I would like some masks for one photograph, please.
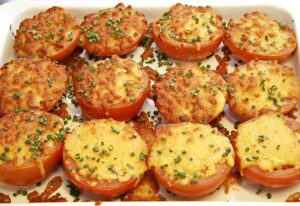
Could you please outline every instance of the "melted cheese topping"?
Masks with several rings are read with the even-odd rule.
[[[66,87],[67,75],[64,66],[45,60],[29,59],[22,59],[18,61],[13,60],[3,66],[0,70],[0,114],[4,115],[17,110],[25,108],[36,109],[47,111],[53,108],[55,104],[59,101]]]
[[[155,29],[161,32],[162,37],[166,39],[189,43],[194,43],[212,40],[216,39],[223,35],[222,24],[221,18],[213,11],[211,7],[199,7],[184,5],[179,3],[171,7],[169,11],[164,13],[161,17],[154,25]]]
[[[157,95],[157,99],[155,103],[161,113],[168,121],[173,122],[192,121],[190,122],[210,121],[221,113],[225,105],[227,96],[226,87],[226,83],[222,78],[213,71],[207,69],[196,65],[183,65],[183,66],[171,68],[166,74],[165,78],[154,85],[155,91]]]
[[[244,65],[236,68],[234,72],[230,74],[229,78],[227,79],[228,83],[233,89],[229,96],[229,105],[232,110],[242,116],[249,118],[257,116],[265,111],[269,110],[280,111],[282,107],[296,103],[295,99],[300,99],[300,81],[293,72],[293,69],[288,67],[279,65],[277,62],[263,61],[252,61]]]
[[[225,37],[230,39],[236,46],[242,48],[248,52],[260,54],[265,55],[275,55],[283,50],[290,48],[295,49],[296,47],[296,39],[294,31],[286,26],[286,25],[275,20],[268,18],[267,15],[258,12],[246,13],[240,20],[229,20],[229,29]]]
[[[216,174],[216,164],[226,164],[230,167],[233,167],[234,163],[234,155],[232,146],[228,138],[218,133],[219,132],[208,125],[189,123],[181,123],[177,124],[164,125],[159,128],[158,134],[158,138],[152,147],[148,161],[149,167],[154,166],[154,167],[163,171],[170,181],[175,180],[184,185],[191,183],[196,183],[199,178],[212,176]]]
[[[112,120],[94,120],[85,123],[73,130],[71,134],[67,136],[65,143],[65,150],[70,157],[75,161],[80,171],[73,169],[72,172],[76,173],[77,171],[81,175],[100,180],[117,180],[121,182],[126,182],[133,178],[140,178],[147,169],[145,161],[147,156],[147,147],[143,140],[133,128],[123,122],[119,122]]]
[[[62,52],[72,44],[78,42],[80,30],[80,28],[76,18],[72,17],[69,13],[62,8],[58,7],[52,7],[46,11],[38,14],[29,19],[29,18],[22,21],[16,33],[14,44],[14,48],[19,56],[23,57],[30,56],[36,56],[45,57],[45,56],[56,59],[54,56]]]
[[[51,154],[55,148],[57,143],[56,142],[64,142],[64,131],[62,123],[58,117],[54,115],[45,112],[37,111],[30,111],[32,112],[16,113],[11,113],[0,119],[0,165],[7,163],[11,163],[18,167],[24,164],[29,161],[37,160],[41,157]]]
[[[81,24],[82,30],[82,34],[80,40],[80,44],[91,54],[98,56],[110,56],[114,54],[123,55],[130,52],[132,47],[138,44],[142,37],[148,30],[147,25],[147,21],[143,13],[133,10],[131,6],[125,7],[123,3],[119,3],[116,7],[100,11],[96,13],[85,16],[84,20]]]
[[[80,101],[84,101],[87,103],[99,108],[108,108],[113,105],[130,103],[135,101],[147,88],[147,78],[137,63],[130,59],[122,59],[114,55],[111,59],[107,59],[102,61],[95,62],[88,65],[84,65],[75,71],[73,78],[75,89],[80,97]]]
[[[251,165],[257,165],[261,170],[271,171],[283,168],[287,166],[292,166],[298,170],[300,167],[300,136],[292,131],[287,125],[286,121],[279,115],[273,114],[268,114],[262,116],[257,119],[249,121],[239,125],[238,130],[238,134],[236,143],[237,147],[237,154],[241,160],[241,169]]]

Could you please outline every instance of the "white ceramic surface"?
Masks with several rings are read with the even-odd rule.
[[[261,0],[243,1],[234,0],[226,1],[211,1],[205,0],[197,1],[193,0],[187,1],[175,0],[177,1],[167,0],[158,2],[154,1],[146,1],[122,0],[125,4],[130,4],[136,9],[144,12],[147,18],[150,22],[156,19],[173,4],[179,2],[194,5],[210,5],[222,16],[224,21],[226,21],[231,18],[238,18],[246,12],[255,11],[259,11],[264,12],[271,17],[287,24],[296,30],[298,41],[300,36],[300,15],[299,11],[300,5],[299,1],[274,1]],[[55,5],[63,7],[70,11],[72,15],[77,16],[81,21],[84,15],[106,8],[114,6],[121,1],[121,0],[99,1],[66,1],[15,1],[1,5],[0,10],[0,66],[11,59],[16,58],[13,49],[13,34],[22,20]],[[257,196],[256,192],[260,187],[245,180],[243,180],[241,185],[232,186],[229,193],[225,195],[223,186],[212,194],[199,198],[189,199],[195,201],[231,201],[228,203],[223,202],[224,205],[241,205],[233,202],[238,201],[242,201],[245,206],[251,204],[244,201],[258,201],[262,203],[254,203],[259,205],[263,204],[262,202],[269,201],[282,202],[291,194],[295,192],[300,192],[300,184],[294,186],[286,189],[274,190],[262,188],[262,192]],[[54,172],[50,175],[38,189],[40,191],[52,177],[59,175],[64,178],[64,185],[58,190],[62,195],[72,201],[73,199],[69,194],[68,188],[66,187],[67,179],[62,170],[61,166],[58,166]],[[11,194],[19,188],[10,187],[0,184],[0,191],[11,196],[14,203],[27,203],[26,197],[19,196],[15,198]],[[299,53],[300,47],[299,46],[293,56],[282,64],[294,67],[298,77],[300,73],[299,60],[300,58]],[[238,119],[230,112],[226,105],[225,112],[225,116],[222,120],[223,125],[230,130],[233,128],[233,123]],[[161,188],[160,193],[169,200],[178,200],[185,201],[190,200],[171,195]],[[152,111],[157,110],[154,105],[152,100],[146,100],[142,110],[147,111]],[[80,198],[82,200],[100,200],[101,198],[84,191]],[[213,56],[208,59],[201,61],[204,65],[210,64],[213,68],[218,64]],[[138,63],[140,60],[140,54],[144,51],[140,46],[134,53],[134,58]],[[70,104],[69,112],[72,114],[80,114],[80,109],[75,108],[71,105],[69,100],[63,100]],[[157,68],[157,64],[154,63],[148,66],[158,69],[160,73],[165,73],[165,68]],[[236,61],[233,57],[230,62],[231,70],[234,68]],[[187,204],[185,202],[162,203],[168,205]],[[220,203],[215,202],[206,202],[200,204],[207,205],[216,205]],[[272,193],[272,199],[267,199],[267,193]],[[223,55],[220,51],[221,45],[216,53]],[[131,205],[142,204],[140,203],[125,203]],[[104,203],[114,205],[119,202]],[[28,188],[29,192],[37,188]],[[93,203],[83,203],[87,205],[93,205]],[[154,204],[152,203],[143,203],[143,205]],[[197,204],[194,202],[189,202],[189,204]],[[172,62],[179,63],[177,60]],[[278,203],[274,205],[282,205]]]

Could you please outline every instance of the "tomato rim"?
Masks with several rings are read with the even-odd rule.
[[[199,60],[204,59],[214,53],[214,52],[218,47],[222,41],[224,37],[224,32],[223,28],[218,30],[217,32],[221,33],[218,37],[213,40],[200,42],[200,44],[198,43],[189,43],[180,41],[170,40],[160,35],[160,33],[159,29],[155,23],[154,22],[153,30],[152,32],[154,40],[160,50],[168,56],[175,59],[180,60],[188,61]],[[221,25],[220,21],[221,22],[220,18],[217,18],[217,24]]]
[[[53,149],[50,154],[37,158],[37,160],[29,160],[25,162],[22,166],[16,166],[11,163],[3,163],[0,167],[0,181],[6,184],[16,186],[29,186],[43,180],[52,172],[56,165],[60,162],[62,154],[63,148],[63,142],[56,142],[54,151]],[[42,160],[43,170],[45,171],[41,171],[41,165],[39,165],[38,160]],[[21,176],[21,179],[16,178]]]
[[[216,39],[212,42],[205,41],[200,43],[200,51],[195,44],[183,42],[168,41],[168,42],[164,41],[162,37],[158,34],[156,34],[155,26],[152,33],[155,42],[161,51],[170,57],[179,60],[189,61],[194,60],[199,60],[204,59],[213,53],[217,48],[222,41],[223,39],[224,34]]]
[[[282,188],[291,186],[299,182],[300,180],[300,169],[291,168],[287,169],[282,169],[276,170],[270,171],[272,172],[262,170],[257,166],[255,165],[251,165],[253,166],[249,166],[242,169],[242,174],[249,180],[254,183],[262,185],[269,188]]]
[[[85,116],[86,116],[90,119],[112,118],[115,120],[120,121],[128,121],[135,117],[138,112],[139,112],[145,101],[145,99],[149,96],[150,86],[150,80],[148,76],[145,71],[141,70],[143,75],[145,79],[144,84],[144,89],[138,97],[134,102],[129,102],[125,104],[123,103],[116,104],[106,109],[93,107],[92,105],[88,104],[84,101],[78,101],[78,103],[81,109]],[[77,100],[82,98],[81,97],[81,96],[76,89],[74,89],[74,93]],[[73,74],[72,76],[73,84],[76,85],[76,78]]]
[[[137,186],[141,179],[142,178],[136,178],[138,177],[133,178],[126,182],[120,182],[116,180],[100,180],[88,178],[81,175],[77,172],[74,175],[69,169],[70,165],[73,168],[78,168],[76,163],[74,159],[68,155],[66,150],[64,148],[63,151],[63,164],[64,170],[67,175],[74,185],[75,185],[79,188],[92,192],[98,195],[109,197],[115,197],[125,193],[126,192],[133,188]],[[88,182],[88,181],[92,182],[96,182],[98,184],[95,186],[91,186]]]
[[[242,112],[240,108],[236,109],[236,101],[229,96],[228,97],[227,102],[229,107],[232,112],[236,114],[240,117],[245,120],[250,120],[254,118],[256,118],[262,115],[267,114],[271,112],[277,112],[283,115],[284,115],[290,112],[297,106],[298,102],[296,98],[288,98],[291,100],[290,103],[284,105],[283,104],[279,110],[267,109],[261,108],[263,109],[259,110],[258,115],[253,114],[253,113],[243,111]]]
[[[96,56],[103,57],[110,57],[114,55],[116,55],[121,56],[126,55],[134,51],[139,45],[143,37],[147,32],[147,31],[143,33],[142,33],[140,37],[141,38],[138,38],[136,42],[134,42],[129,46],[128,47],[123,49],[124,50],[115,50],[111,49],[111,50],[106,49],[105,51],[101,51],[99,50],[96,52],[92,52],[92,49],[88,49],[90,48],[86,45],[92,43],[79,43],[79,46],[84,49],[90,54],[92,54]],[[84,36],[85,35],[81,33],[81,35],[82,35]],[[93,43],[91,44],[95,44],[97,43]],[[84,40],[87,41],[89,40]],[[86,38],[85,36],[84,38]]]
[[[48,58],[53,61],[60,61],[64,60],[70,56],[76,48],[78,46],[80,37],[80,30],[78,29],[77,35],[75,39],[63,50],[53,55],[50,55]]]
[[[225,164],[219,164],[215,166],[217,167],[217,172],[215,175],[208,177],[199,179],[200,181],[196,184],[191,184],[183,185],[173,180],[168,179],[161,169],[158,169],[154,167],[155,166],[150,167],[151,171],[159,182],[168,190],[178,195],[186,197],[197,197],[206,195],[216,190],[226,179],[230,173],[232,168],[229,166]]]
[[[295,51],[296,47],[294,48],[285,48],[279,52],[273,55],[266,55],[258,54],[251,52],[246,51],[235,45],[233,41],[231,40],[230,35],[228,32],[225,32],[225,34],[223,42],[235,56],[245,62],[249,62],[249,61],[257,59],[264,60],[277,60],[279,63],[285,60]]]

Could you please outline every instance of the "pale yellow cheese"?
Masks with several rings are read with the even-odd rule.
[[[91,120],[74,129],[71,134],[68,135],[65,142],[65,149],[68,155],[74,159],[79,169],[79,174],[83,176],[88,176],[100,180],[117,180],[121,182],[125,182],[133,178],[138,178],[142,176],[147,169],[145,161],[147,156],[147,148],[145,143],[133,128],[123,122],[119,122],[107,119],[109,120]],[[76,172],[76,168],[72,168],[72,172]],[[91,185],[96,184],[91,181]]]
[[[300,138],[299,134],[293,132],[287,125],[285,120],[280,115],[274,114],[268,114],[262,116],[255,120],[249,121],[239,125],[238,129],[237,146],[237,154],[241,160],[241,169],[251,165],[258,166],[261,170],[271,171],[282,168],[284,166],[292,166],[298,170],[300,167]]]
[[[149,167],[153,166],[158,169],[161,169],[171,180],[174,179],[181,184],[185,185],[197,181],[197,178],[213,176],[216,172],[216,164],[226,164],[230,167],[233,167],[234,163],[234,154],[232,146],[228,138],[218,133],[217,129],[213,129],[208,125],[192,123],[180,123],[178,124],[163,125],[158,132],[159,137],[155,142],[151,150],[148,161]]]

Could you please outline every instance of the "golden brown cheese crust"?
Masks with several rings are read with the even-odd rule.
[[[0,115],[4,115],[17,110],[29,108],[32,109],[37,109],[45,111],[50,111],[60,99],[65,89],[67,81],[67,75],[64,66],[52,62],[47,60],[31,59],[28,58],[17,61],[13,60],[5,64],[0,70]]]
[[[202,48],[206,47],[213,42],[217,43],[213,47],[217,47],[222,40],[224,33],[222,23],[222,17],[216,14],[210,6],[203,7],[201,6],[190,6],[177,3],[161,16],[160,19],[153,24],[153,32],[159,41],[164,42],[167,44],[172,45],[176,47],[180,50],[180,48],[193,48],[199,53],[190,55],[196,55],[185,58],[187,60],[203,59],[212,53],[213,49],[209,53],[205,52]],[[175,56],[172,58],[179,58]],[[163,51],[167,53],[167,51]]]
[[[113,8],[102,10],[96,13],[90,14],[84,17],[84,21],[81,23],[82,31],[80,39],[80,45],[87,50],[87,52],[96,56],[104,56],[106,57],[114,55],[112,54],[120,55],[124,55],[134,50],[140,41],[142,37],[147,31],[147,21],[143,13],[136,11],[130,6],[125,7],[124,4],[121,3]]]
[[[254,60],[244,65],[236,68],[234,72],[230,74],[227,80],[231,91],[229,95],[228,102],[231,110],[245,119],[250,119],[271,111],[279,112],[285,114],[292,110],[296,106],[297,102],[300,98],[300,82],[294,73],[292,68],[278,64],[276,61],[254,61]]]
[[[30,162],[34,161],[40,157],[46,156],[52,153],[55,148],[57,144],[64,141],[64,132],[63,125],[59,117],[46,112],[32,110],[28,112],[14,113],[9,114],[4,117],[0,119],[0,165],[4,164],[11,164],[18,167]]]
[[[176,123],[188,121],[191,122],[208,122],[215,118],[222,112],[226,102],[227,94],[226,89],[227,83],[217,74],[211,70],[204,69],[197,65],[184,65],[172,68],[168,71],[163,79],[154,85],[155,93],[157,96],[155,103],[160,112],[169,122]]]
[[[136,178],[140,179],[141,177],[147,169],[146,161],[147,153],[147,148],[146,144],[134,129],[130,126],[123,122],[115,121],[111,119],[104,119],[100,120],[93,120],[86,122],[73,130],[72,133],[68,134],[65,141],[64,151],[76,164],[77,168],[68,168],[74,175],[76,180],[79,181],[81,176],[89,178],[88,184],[94,187],[101,181],[113,181],[126,182]]]
[[[41,57],[48,57],[53,60],[61,60],[74,50],[76,46],[79,41],[80,27],[76,18],[72,17],[67,11],[62,8],[56,6],[51,8],[44,12],[39,13],[31,18],[26,19],[22,21],[16,33],[14,43],[14,48],[18,56],[23,57],[31,56],[34,57],[38,56]]]
[[[159,190],[159,185],[156,181],[156,180],[151,174],[149,171],[147,171],[144,176],[140,183],[135,188],[130,191],[129,191],[124,200],[127,201],[164,201],[167,199],[162,196],[158,194]]]
[[[100,61],[88,64],[84,64],[76,70],[74,71],[73,76],[74,91],[79,104],[83,104],[93,108],[97,108],[108,109],[114,106],[129,104],[133,102],[147,89],[148,79],[145,73],[141,69],[139,65],[131,59],[122,59],[115,55],[110,60],[109,58]]]
[[[150,150],[156,138],[156,134],[155,129],[153,125],[153,122],[150,121],[147,114],[143,111],[133,120],[134,125],[133,126],[135,130],[139,133],[142,138],[146,143],[148,148],[148,150]]]
[[[295,50],[296,46],[296,38],[294,30],[290,28],[286,25],[275,20],[270,19],[267,15],[259,12],[253,12],[251,13],[246,13],[241,19],[237,20],[231,19],[228,24],[229,26],[225,33],[225,43],[230,42],[235,46],[248,53],[266,56],[276,56],[284,51],[289,51],[290,54]]]
[[[292,194],[286,199],[286,202],[300,202],[300,192],[296,192]]]

